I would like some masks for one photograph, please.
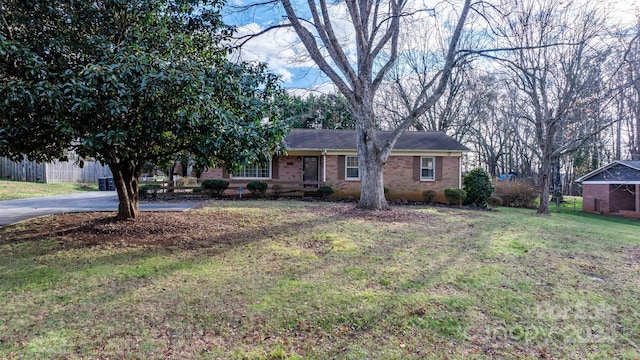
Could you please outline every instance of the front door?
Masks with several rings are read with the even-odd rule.
[[[303,183],[304,181],[303,187],[308,187],[317,188],[318,186],[319,172],[318,168],[319,158],[316,156],[303,156]]]

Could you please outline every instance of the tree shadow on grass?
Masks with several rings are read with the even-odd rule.
[[[152,288],[159,278],[168,277],[178,271],[188,271],[221,256],[234,249],[274,238],[284,241],[306,231],[305,237],[319,228],[327,229],[336,222],[358,220],[383,223],[398,222],[432,221],[433,215],[408,210],[393,212],[373,212],[356,209],[351,205],[331,206],[309,209],[296,209],[282,214],[282,220],[256,214],[228,216],[223,208],[207,213],[183,213],[178,217],[170,216],[162,217],[163,213],[148,214],[155,221],[149,221],[143,226],[134,222],[124,223],[115,221],[107,215],[88,214],[76,223],[68,222],[48,229],[46,224],[56,219],[47,219],[32,226],[20,227],[0,235],[0,248],[6,245],[11,246],[11,254],[0,255],[0,263],[12,264],[10,257],[24,264],[22,268],[14,269],[7,265],[0,292],[19,290],[45,292],[59,285],[66,287],[64,283],[70,274],[82,274],[117,269],[118,275],[106,273],[98,275],[98,284],[77,287],[71,283],[67,296],[71,298],[87,298],[85,291],[92,291],[106,307],[121,303],[133,293],[145,288]],[[427,287],[450,262],[459,261],[455,252],[437,268],[417,275],[413,281]],[[374,250],[380,254],[402,251],[409,247],[411,239],[403,237]],[[64,304],[63,313],[73,318],[73,314],[87,312],[86,302]],[[374,324],[388,316],[387,309],[381,308],[379,313],[370,316],[358,332],[364,335],[367,324]],[[303,276],[323,271],[323,263],[296,271],[292,276]],[[85,258],[58,253],[67,250],[82,250],[95,253]],[[351,317],[360,315],[356,314],[343,317],[343,324],[355,327],[360,320]],[[256,292],[263,292],[272,285],[268,280],[250,290]],[[268,276],[272,278],[286,274],[292,268],[286,267]],[[366,256],[375,249],[363,247],[357,250],[362,256]],[[51,313],[44,318],[54,320],[63,315]],[[35,266],[33,272],[26,268],[32,259]],[[37,334],[24,334],[25,343]],[[83,321],[111,322],[111,318]],[[161,261],[151,267],[156,257]],[[82,344],[94,348],[99,344]],[[43,272],[44,268],[52,269],[50,273]],[[50,260],[33,260],[38,257]],[[53,294],[46,297],[52,301]],[[172,258],[172,253],[180,253]],[[238,281],[234,278],[227,281]]]

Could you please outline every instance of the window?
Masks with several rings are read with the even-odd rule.
[[[233,178],[260,179],[271,179],[271,161],[267,166],[263,166],[256,164],[251,164],[243,166],[238,172],[232,174]]]
[[[348,180],[359,180],[359,168],[358,157],[356,156],[346,156],[345,159],[345,166],[346,170],[345,172],[346,176],[344,177]]]
[[[420,157],[420,180],[435,180],[435,161],[434,157]]]

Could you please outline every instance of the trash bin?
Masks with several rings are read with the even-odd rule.
[[[98,178],[98,187],[99,191],[107,191],[107,178],[105,177],[101,177],[103,178]]]
[[[107,177],[107,183],[108,191],[115,191],[115,185],[113,177],[109,177],[108,179]]]

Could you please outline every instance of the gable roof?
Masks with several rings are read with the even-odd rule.
[[[615,184],[640,184],[640,161],[624,160],[616,160],[589,173],[577,179],[576,182],[588,183]]]
[[[356,151],[356,130],[350,130],[305,129],[293,129],[285,138],[285,142],[290,150],[341,150]],[[442,132],[436,131],[409,131],[403,133],[394,146],[394,150],[444,151],[470,151],[468,148],[449,136]],[[380,145],[391,136],[391,131],[378,131],[377,134]]]

